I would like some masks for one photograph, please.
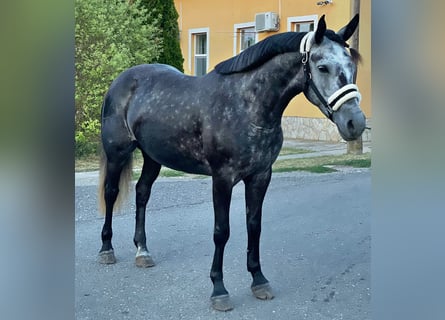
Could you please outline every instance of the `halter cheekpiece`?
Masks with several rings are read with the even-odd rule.
[[[306,77],[306,87],[310,87],[324,106],[326,110],[328,118],[332,121],[333,113],[334,112],[340,109],[341,106],[347,101],[351,99],[356,98],[361,102],[361,96],[358,90],[358,87],[354,84],[348,84],[344,86],[336,91],[329,97],[327,101],[325,99],[317,88],[315,84],[312,79],[312,77],[308,63],[309,60],[310,50],[314,40],[315,32],[312,31],[307,33],[302,39],[300,43],[300,52],[303,56],[302,61],[304,70]]]

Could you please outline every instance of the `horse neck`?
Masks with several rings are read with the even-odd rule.
[[[275,57],[251,73],[247,73],[244,80],[247,84],[242,86],[246,89],[245,96],[255,100],[253,106],[257,108],[256,113],[257,117],[257,121],[262,121],[266,123],[280,123],[284,111],[291,100],[293,98],[304,90],[305,78],[301,61],[298,53],[287,53]]]

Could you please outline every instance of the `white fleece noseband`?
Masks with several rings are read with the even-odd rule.
[[[333,111],[337,111],[341,106],[342,104],[351,99],[356,98],[358,99],[358,103],[360,103],[361,99],[361,95],[358,90],[358,87],[354,84],[349,84],[344,86],[332,94],[328,99],[328,103],[330,107],[331,107]]]

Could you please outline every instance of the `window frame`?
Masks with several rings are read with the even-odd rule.
[[[196,63],[196,58],[206,58],[205,73],[203,74],[207,74],[209,66],[210,39],[209,35],[210,31],[210,28],[201,28],[189,29],[188,46],[188,67],[190,71],[193,75],[197,76],[196,68],[197,64]],[[202,35],[202,34],[206,34],[206,54],[196,54],[197,36]],[[193,65],[193,70],[192,68]]]
[[[296,24],[302,23],[313,22],[314,24],[314,30],[318,29],[317,28],[318,22],[318,15],[307,15],[305,16],[298,16],[288,17],[287,20],[287,31],[293,31],[295,32],[294,28]]]
[[[233,56],[235,56],[243,51],[242,49],[241,51],[241,34],[240,30],[250,28],[255,28],[255,22],[245,22],[247,23],[242,23],[234,24],[234,28],[233,45]],[[254,43],[254,44],[258,42],[259,37],[257,32],[255,32]]]

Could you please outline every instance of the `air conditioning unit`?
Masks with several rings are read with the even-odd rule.
[[[264,13],[259,13],[255,15],[255,31],[257,32],[274,31],[278,31],[279,29],[279,18],[277,13],[271,12],[266,12]]]

